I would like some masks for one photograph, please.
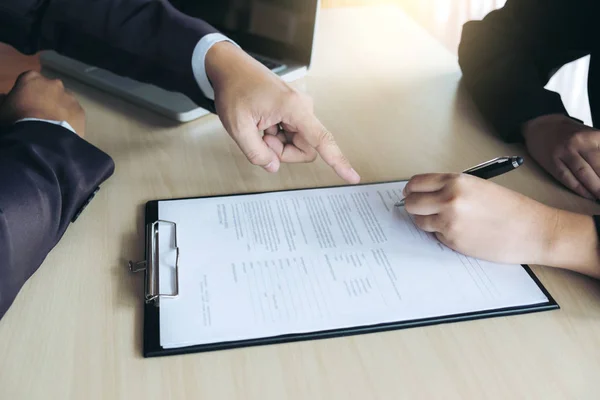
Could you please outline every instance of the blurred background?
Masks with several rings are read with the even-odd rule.
[[[453,51],[457,48],[460,38],[462,24],[469,20],[483,18],[487,13],[504,5],[507,0],[321,0],[323,8],[387,5],[394,5],[399,6],[416,21],[422,25]]]
[[[322,7],[327,8],[354,6],[396,5],[403,9],[409,16],[423,27],[454,54],[456,54],[463,24],[470,20],[479,20],[493,10],[504,6],[507,0],[322,0]],[[592,125],[587,92],[587,79],[589,63],[589,57],[585,57],[563,67],[551,80],[546,87],[560,94],[567,110],[570,114],[582,120],[588,125]],[[393,39],[390,39],[390,45],[393,45]]]
[[[462,26],[467,21],[482,18],[491,11],[501,7],[505,4],[506,0],[321,0],[323,9],[334,9],[340,7],[363,7],[387,5],[400,7],[414,20],[438,40],[451,52],[455,55],[460,38]],[[567,109],[573,115],[591,126],[591,119],[588,102],[587,91],[587,74],[589,62],[589,56],[563,67],[553,78],[546,87],[560,93]],[[23,56],[18,54],[6,45],[0,44],[0,92],[6,92],[11,88],[17,75],[22,71],[30,69],[39,70],[39,64],[36,56]],[[394,38],[384,38],[390,41],[390,46],[394,45]]]

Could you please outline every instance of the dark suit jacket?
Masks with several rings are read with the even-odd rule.
[[[191,63],[192,50],[203,36],[216,30],[202,21],[185,16],[162,0],[1,0],[0,5],[0,41],[8,43],[23,53],[31,54],[43,49],[53,49],[63,54],[137,80],[152,83],[167,89],[184,93],[202,107],[213,110],[213,104],[205,99],[194,78]],[[13,126],[0,128],[0,319],[5,314],[22,286],[37,269],[62,236],[76,213],[96,188],[113,173],[114,164],[110,157],[65,128],[42,122],[22,122]]]
[[[143,82],[152,83],[165,89],[184,93],[201,107],[214,111],[214,105],[204,97],[193,75],[191,59],[194,48],[202,37],[217,30],[204,21],[186,16],[177,10],[165,0],[0,0],[0,40],[9,44],[26,54],[31,54],[44,49],[52,49],[62,54],[92,65],[110,70],[118,74]]]
[[[83,206],[92,192],[113,173],[114,165],[111,158],[66,128],[42,122],[21,122],[9,127],[0,128],[0,318],[4,315],[24,283],[37,269],[62,236],[79,208]]]
[[[459,63],[463,73],[463,81],[479,109],[503,138],[508,141],[520,141],[522,123],[540,116],[556,113],[568,115],[558,93],[544,89],[551,76],[563,65],[586,55],[592,55],[588,81],[590,103],[594,124],[600,123],[600,67],[597,59],[600,55],[600,32],[596,23],[600,14],[600,2],[596,0],[508,0],[504,7],[489,14],[481,21],[470,21],[464,25],[459,51]]]

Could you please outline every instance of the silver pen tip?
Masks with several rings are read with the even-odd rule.
[[[405,204],[405,199],[400,200],[399,202],[395,203],[395,207],[403,207]]]

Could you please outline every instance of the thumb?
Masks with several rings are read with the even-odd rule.
[[[260,166],[269,172],[277,172],[280,166],[280,161],[275,152],[262,140],[262,136],[257,127],[252,121],[244,122],[240,124],[238,120],[238,125],[234,128],[228,129],[231,136],[240,148],[250,162],[254,165]]]

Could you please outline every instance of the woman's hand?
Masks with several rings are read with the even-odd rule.
[[[504,263],[519,263],[548,264],[548,251],[552,244],[560,210],[553,209],[522,195],[491,182],[465,174],[425,174],[413,177],[405,187],[404,192],[406,199],[405,207],[407,212],[412,215],[416,224],[425,231],[434,233],[440,241],[460,253],[486,260]]]

